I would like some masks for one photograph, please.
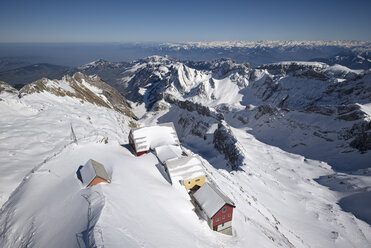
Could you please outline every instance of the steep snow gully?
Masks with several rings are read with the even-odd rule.
[[[347,70],[341,67],[330,67],[322,63],[307,63],[289,62],[263,66],[259,69],[250,69],[247,65],[225,60],[207,63],[184,63],[157,56],[136,61],[117,67],[122,78],[115,78],[114,83],[126,99],[95,76],[86,76],[80,73],[60,80],[40,80],[18,92],[6,84],[0,83],[0,187],[0,247],[332,247],[369,247],[371,238],[369,191],[371,187],[368,142],[370,115],[369,83],[371,73],[366,70],[361,71]],[[201,159],[208,179],[214,182],[236,205],[233,214],[233,236],[211,231],[206,222],[196,214],[188,196],[177,183],[170,184],[162,165],[152,151],[137,158],[128,144],[128,135],[132,127],[153,125],[172,121],[185,152]],[[111,180],[111,184],[99,184],[85,189],[76,173],[79,167],[92,158],[104,165]],[[94,73],[95,62],[80,68]],[[99,70],[104,70],[105,62],[100,61]],[[309,84],[319,86],[310,89]]]

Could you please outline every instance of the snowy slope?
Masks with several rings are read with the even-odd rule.
[[[245,64],[237,64],[230,60],[222,60],[211,63],[182,63],[166,57],[153,56],[127,64],[116,87],[127,97],[122,99],[95,76],[86,76],[79,73],[61,80],[41,80],[19,91],[0,83],[0,91],[1,135],[0,151],[1,181],[0,246],[5,247],[104,247],[190,247],[358,247],[368,247],[371,241],[371,228],[368,223],[370,202],[366,200],[371,189],[368,140],[370,118],[369,71],[356,71],[338,66],[329,66],[319,63],[289,62],[268,65],[252,70]],[[218,185],[236,204],[233,221],[233,236],[227,236],[211,231],[204,220],[196,215],[184,190],[175,183],[171,185],[164,169],[154,154],[150,153],[138,158],[133,155],[126,139],[131,127],[152,124],[173,121],[182,145],[190,155],[194,154],[202,160],[209,181]],[[104,164],[113,183],[85,189],[77,177],[76,170],[90,158]],[[95,66],[104,71],[105,61],[98,61],[80,68],[94,71]],[[336,163],[343,160],[348,163],[345,171]],[[141,118],[135,123],[132,111]]]
[[[210,231],[205,222],[199,219],[193,211],[190,203],[176,188],[171,186],[161,173],[162,169],[156,157],[151,153],[138,158],[129,150],[119,144],[127,141],[123,134],[123,129],[111,134],[108,144],[101,143],[96,137],[79,140],[78,144],[73,143],[29,174],[4,206],[0,218],[1,241],[2,246],[63,247],[72,247],[86,244],[110,247],[139,247],[143,246],[158,247],[187,247],[191,245],[198,247],[245,247],[249,246],[270,247],[320,247],[366,247],[370,239],[370,227],[341,210],[334,203],[337,198],[336,194],[312,180],[318,176],[332,173],[328,166],[320,162],[305,160],[300,156],[289,154],[259,142],[242,131],[234,130],[246,150],[246,166],[239,171],[230,173],[224,169],[214,169],[224,158],[216,157],[209,162],[204,160],[209,179],[213,180],[230,196],[237,206],[234,217],[234,236],[230,237]],[[99,185],[86,190],[76,176],[77,168],[86,162],[90,157],[106,165],[109,174],[112,178],[112,183]],[[34,135],[23,136],[24,142]],[[84,135],[87,131],[75,131]],[[40,145],[36,144],[34,150]]]
[[[338,168],[350,167],[338,164],[338,162],[347,163],[356,157],[355,164],[350,166],[354,169],[368,167],[365,163],[370,155],[359,156],[359,152],[370,150],[370,132],[368,126],[370,118],[364,107],[371,101],[370,89],[371,75],[369,70],[351,70],[342,66],[329,66],[323,63],[311,62],[285,62],[265,65],[253,70],[244,64],[238,64],[230,60],[221,60],[210,63],[195,62],[186,64],[166,57],[155,56],[133,62],[127,72],[129,76],[122,78],[121,91],[131,103],[134,112],[140,117],[145,116],[147,112],[168,109],[177,101],[189,110],[193,108],[210,108],[206,111],[213,111],[223,115],[237,127],[248,126],[258,139],[287,151],[301,154],[311,158],[323,160]],[[330,149],[329,156],[317,150],[309,151],[308,146],[319,149],[323,147]],[[299,144],[306,144],[301,151]],[[350,159],[342,161],[343,156]],[[292,138],[285,140],[288,134]],[[341,156],[336,159],[336,153]],[[198,103],[198,107],[192,103]]]
[[[101,99],[97,103],[108,106],[104,100],[108,100],[97,95],[96,98],[82,94],[81,97],[85,97],[86,103],[81,99],[74,96],[60,95],[66,90],[74,91],[67,82],[63,80],[59,82],[46,80],[45,83],[51,87],[57,85],[60,91],[48,90],[26,94],[24,88],[21,92],[24,96],[19,99],[17,90],[11,93],[4,91],[0,92],[0,109],[2,116],[0,122],[1,131],[0,156],[2,167],[1,179],[4,183],[0,190],[0,201],[1,205],[8,199],[9,195],[31,169],[54,157],[66,147],[74,141],[71,129],[71,124],[78,141],[86,139],[98,142],[108,141],[114,137],[117,141],[117,133],[120,133],[121,140],[126,138],[127,127],[131,118],[120,114],[106,107],[90,103],[89,101]],[[83,88],[75,88],[81,93]]]
[[[266,246],[276,246],[280,244],[286,247],[294,246],[299,247],[366,247],[370,239],[370,226],[356,218],[351,214],[343,212],[336,202],[343,196],[316,183],[315,179],[322,176],[330,175],[334,173],[327,164],[319,161],[313,161],[297,155],[291,154],[257,141],[253,136],[240,129],[232,129],[242,147],[245,165],[241,166],[239,170],[230,172],[222,155],[215,151],[211,138],[216,120],[212,118],[200,116],[196,119],[191,118],[198,114],[173,107],[169,111],[161,111],[144,120],[150,122],[157,120],[161,122],[183,120],[177,123],[176,127],[184,146],[203,156],[209,178],[215,181],[232,199],[236,204],[236,213],[233,224],[237,241],[236,247],[245,245]],[[185,120],[210,124],[205,129],[206,139],[191,133],[194,127],[190,124],[183,125]],[[266,243],[268,239],[271,243]]]

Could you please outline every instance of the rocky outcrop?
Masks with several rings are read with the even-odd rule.
[[[346,129],[345,134],[344,132],[343,137],[346,139],[352,139],[352,141],[348,144],[352,147],[359,150],[362,153],[371,150],[371,122],[369,121],[363,121],[361,122],[355,123],[350,129]]]
[[[3,93],[18,94],[18,90],[8,84],[4,82],[0,81],[0,94]]]
[[[130,117],[136,117],[129,108],[124,97],[115,89],[104,82],[100,80],[100,78],[96,76],[87,76],[81,73],[75,73],[72,77],[67,75],[60,80],[52,80],[44,78],[24,86],[19,92],[21,97],[32,94],[37,93],[47,92],[57,96],[63,97],[66,96],[77,98],[83,103],[84,101],[104,107],[113,109]]]
[[[241,75],[245,75],[250,71],[251,67],[249,63],[245,62],[240,64],[228,58],[223,58],[212,61],[186,61],[184,62],[188,67],[193,68],[197,70],[210,71],[212,72],[214,76],[220,77],[225,76],[230,72],[234,71],[239,73]]]
[[[334,84],[329,84],[324,93],[324,97],[328,97],[333,99],[339,104],[345,105],[357,103],[369,103],[371,100],[371,69],[362,74],[358,75],[355,79],[345,79],[344,81]]]
[[[311,113],[315,113],[327,116],[330,116],[334,114],[335,113],[335,109],[333,107],[329,106],[323,106],[311,105],[313,106],[308,106],[304,111],[304,112]]]
[[[261,118],[262,116],[267,115],[271,116],[274,115],[278,115],[280,114],[280,110],[276,107],[273,107],[269,105],[261,105],[259,106],[258,106],[256,110],[257,110],[255,115],[254,116],[255,119],[257,120]],[[287,112],[290,110],[284,109],[281,110]]]
[[[207,122],[201,120],[197,120],[194,116],[181,116],[178,121],[179,126],[182,127],[183,130],[187,129],[191,132],[189,133],[205,140],[207,139],[207,132],[210,126],[211,125]]]
[[[219,120],[219,121],[224,119],[224,118],[223,114],[219,113],[218,113],[210,108],[197,103],[192,102],[187,100],[183,101],[177,99],[171,95],[167,94],[163,96],[165,97],[164,98],[168,103],[177,105],[179,108],[184,109],[190,112],[196,112],[201,115],[214,118],[214,119]]]
[[[233,133],[226,122],[222,121],[222,122],[218,124],[218,127],[214,133],[213,139],[213,143],[216,150],[218,150],[222,155],[223,153],[225,158],[229,163],[234,171],[235,170],[242,166],[244,161],[244,157],[241,146],[238,142]]]
[[[263,65],[257,68],[261,69],[265,69],[270,72],[269,73],[277,75],[287,75],[289,74],[298,77],[312,78],[314,79],[323,80],[323,81],[328,79],[327,75],[322,71],[328,67],[328,64],[313,62],[289,62],[285,63],[279,63],[264,65]]]
[[[222,58],[222,59],[214,61],[214,62],[210,67],[210,69],[217,78],[224,77],[229,73],[233,71],[237,72],[241,75],[245,75],[249,72],[251,67],[250,66],[247,62],[240,64],[236,63],[236,62],[231,60],[231,59]]]

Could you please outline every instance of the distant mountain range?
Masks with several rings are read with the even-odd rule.
[[[32,82],[44,77],[51,78],[58,78],[61,74],[57,73],[64,71],[68,67],[56,65],[44,63],[38,64],[33,64],[29,65],[28,63],[24,62],[13,62],[8,63],[4,62],[0,63],[1,68],[0,75],[0,81],[4,81],[8,83],[18,89],[22,88],[25,85]]]
[[[371,69],[371,42],[365,41],[264,41],[254,42],[238,41],[234,42],[226,41],[224,42],[186,42],[154,44],[148,43],[106,44],[97,45],[85,44],[70,44],[65,46],[41,45],[29,45],[30,54],[37,50],[46,54],[36,54],[32,57],[6,57],[0,58],[0,79],[18,88],[25,84],[43,77],[54,78],[60,78],[66,73],[66,69],[78,71],[75,65],[80,65],[89,61],[101,58],[111,61],[125,61],[119,63],[119,68],[110,68],[108,72],[104,70],[105,77],[112,77],[107,74],[115,74],[126,66],[130,61],[152,55],[169,56],[181,61],[204,61],[208,62],[223,58],[229,58],[239,63],[247,62],[254,68],[266,64],[284,61],[308,61],[323,62],[329,65],[338,64],[353,69]],[[16,50],[18,45],[2,48],[0,44],[0,52],[6,53],[5,48]],[[55,64],[67,65],[60,66]]]
[[[232,59],[238,62],[249,62],[251,66],[256,67],[262,64],[293,60],[298,61],[314,61],[325,62],[330,65],[339,64],[354,69],[366,69],[370,68],[371,58],[371,42],[367,41],[260,41],[256,42],[242,41],[226,41],[222,42],[190,42],[168,43],[161,44],[159,50],[162,50],[160,54],[167,54],[173,57],[179,58],[183,60],[213,60],[223,57]]]

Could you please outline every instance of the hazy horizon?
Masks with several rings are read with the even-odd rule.
[[[125,2],[116,0],[104,1],[46,1],[42,0],[30,1],[21,0],[17,1],[1,1],[0,9],[0,42],[44,42],[71,43],[82,42],[156,42],[169,41],[169,42],[198,40],[202,41],[225,40],[250,40],[254,41],[265,40],[371,40],[371,33],[368,29],[371,25],[371,16],[368,12],[371,7],[371,2],[362,0],[354,1],[344,0],[314,1],[275,1],[271,0],[262,2],[238,1],[232,1],[226,2],[217,0],[177,2],[165,0],[154,1]]]

